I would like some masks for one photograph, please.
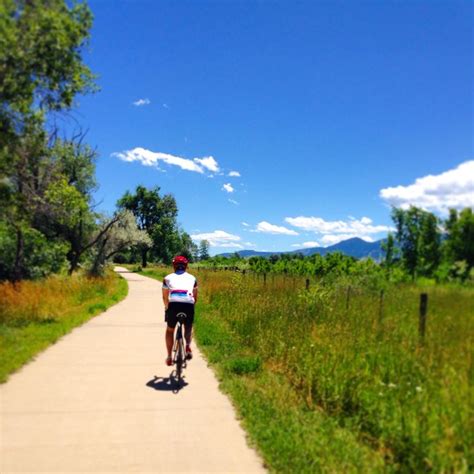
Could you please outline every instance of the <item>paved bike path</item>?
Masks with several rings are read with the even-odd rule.
[[[219,391],[216,379],[194,344],[194,357],[185,372],[186,385],[176,394],[169,382],[170,368],[165,366],[163,307],[161,299],[161,283],[119,268],[129,285],[129,293],[126,299],[74,331],[49,348],[0,387],[0,472],[4,474],[12,472],[97,472],[132,472],[163,473],[167,472],[234,473],[264,472],[261,461],[255,452],[247,446],[244,433],[237,420],[229,400]]]

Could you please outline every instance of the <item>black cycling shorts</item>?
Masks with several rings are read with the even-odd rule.
[[[179,320],[181,320],[188,326],[193,324],[194,318],[194,304],[188,303],[174,302],[170,302],[168,308],[165,312],[165,320],[169,328],[174,328]]]

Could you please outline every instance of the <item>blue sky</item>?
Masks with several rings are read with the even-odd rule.
[[[104,212],[112,213],[118,198],[138,185],[160,186],[163,193],[173,193],[179,205],[179,224],[197,239],[208,237],[215,253],[242,248],[265,250],[289,250],[317,244],[325,246],[355,235],[371,241],[385,236],[391,224],[390,205],[418,205],[442,214],[448,206],[474,206],[473,115],[473,3],[465,1],[344,2],[196,1],[183,2],[98,0],[89,2],[96,19],[86,61],[99,76],[100,93],[80,98],[74,117],[88,130],[88,140],[99,152],[97,175],[100,187],[95,196]],[[241,176],[228,176],[234,170]]]

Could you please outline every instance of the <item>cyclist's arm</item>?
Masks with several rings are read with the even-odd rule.
[[[169,289],[164,289],[164,287],[162,290],[163,302],[166,310],[168,308],[169,302]]]
[[[165,309],[165,311],[168,307],[169,303],[169,289],[167,285],[166,281],[163,282],[162,293],[163,301]]]
[[[198,291],[197,280],[194,285],[193,292],[194,303],[196,304],[197,303],[198,295]]]

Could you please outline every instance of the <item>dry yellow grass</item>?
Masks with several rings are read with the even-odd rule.
[[[44,280],[36,281],[23,281],[16,283],[5,282],[0,284],[0,323],[10,323],[16,320],[29,321],[48,319],[58,319],[66,316],[70,313],[71,309],[94,297],[107,293],[115,278],[112,274],[102,278],[93,278],[77,275],[72,277],[52,276]]]

